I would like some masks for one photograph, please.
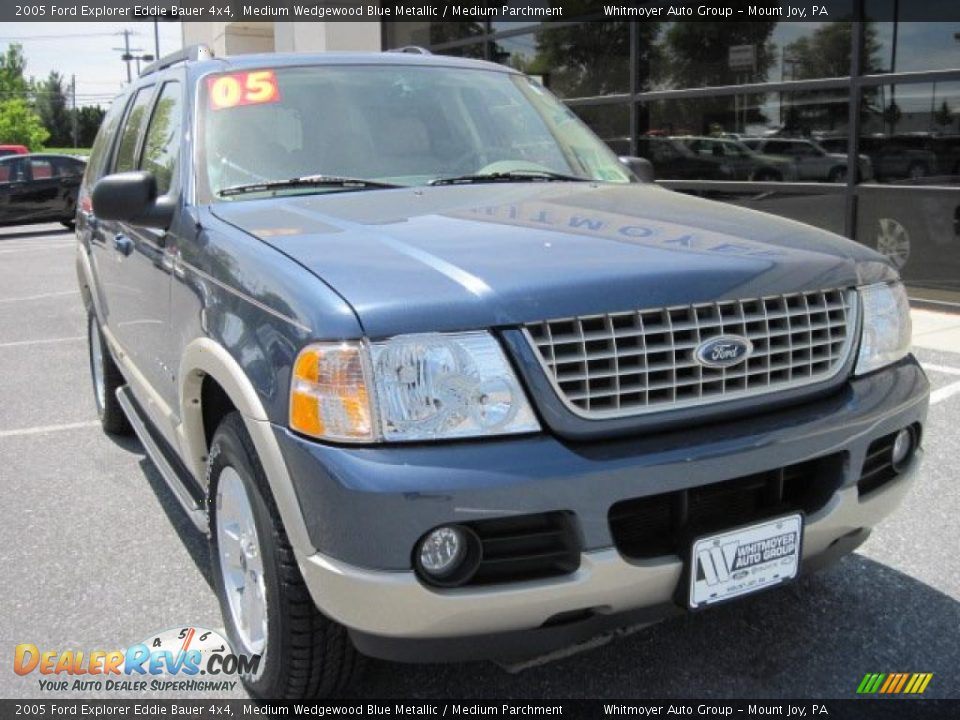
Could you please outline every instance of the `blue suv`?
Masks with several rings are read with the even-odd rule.
[[[95,144],[78,198],[78,276],[89,319],[90,365],[97,410],[107,432],[135,431],[189,517],[209,538],[216,588],[233,651],[262,656],[243,682],[258,697],[298,697],[337,694],[355,673],[360,654],[413,662],[541,653],[617,627],[700,610],[779,585],[854,550],[907,493],[918,463],[929,392],[925,375],[911,354],[908,300],[894,268],[882,256],[843,238],[797,223],[672,192],[638,178],[575,115],[534,80],[505,66],[422,53],[213,56],[193,47],[150,66],[111,107]]]

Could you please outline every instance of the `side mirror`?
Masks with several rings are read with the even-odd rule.
[[[108,175],[97,182],[92,193],[92,202],[94,214],[100,219],[124,222],[134,225],[166,230],[172,221],[174,210],[174,202],[167,198],[158,198],[156,179],[151,173],[143,171],[135,171]]]
[[[618,159],[635,174],[641,182],[648,183],[654,182],[655,178],[655,174],[653,166],[651,162],[644,158],[628,156],[622,156]]]

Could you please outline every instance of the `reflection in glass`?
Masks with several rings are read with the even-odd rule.
[[[960,174],[960,82],[948,82],[887,85],[869,89],[861,106],[861,129],[860,152],[870,157],[877,181],[887,183],[910,184],[955,184]]]
[[[960,194],[955,190],[874,186],[861,191],[858,202],[857,240],[887,256],[899,270],[905,281],[913,287],[960,290]]]
[[[386,47],[394,48],[412,45],[425,47],[480,36],[486,32],[485,24],[481,22],[439,22],[416,21],[412,22],[384,22]]]
[[[617,155],[630,155],[630,119],[629,107],[626,103],[595,106],[575,106],[571,108]]]
[[[629,26],[623,22],[592,22],[583,25],[556,27],[546,26],[537,32],[495,40],[492,45],[491,59],[542,79],[544,83],[555,95],[570,98],[629,92]]]

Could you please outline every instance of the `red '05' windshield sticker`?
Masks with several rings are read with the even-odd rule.
[[[215,110],[219,110],[253,104],[275,103],[281,99],[275,73],[269,69],[259,71],[243,72],[215,75],[207,79],[209,106]]]

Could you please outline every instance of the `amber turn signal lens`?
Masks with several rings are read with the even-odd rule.
[[[360,343],[313,343],[302,350],[294,363],[290,400],[290,427],[294,430],[317,438],[344,441],[368,441],[373,439],[374,432],[364,359],[364,350]]]

